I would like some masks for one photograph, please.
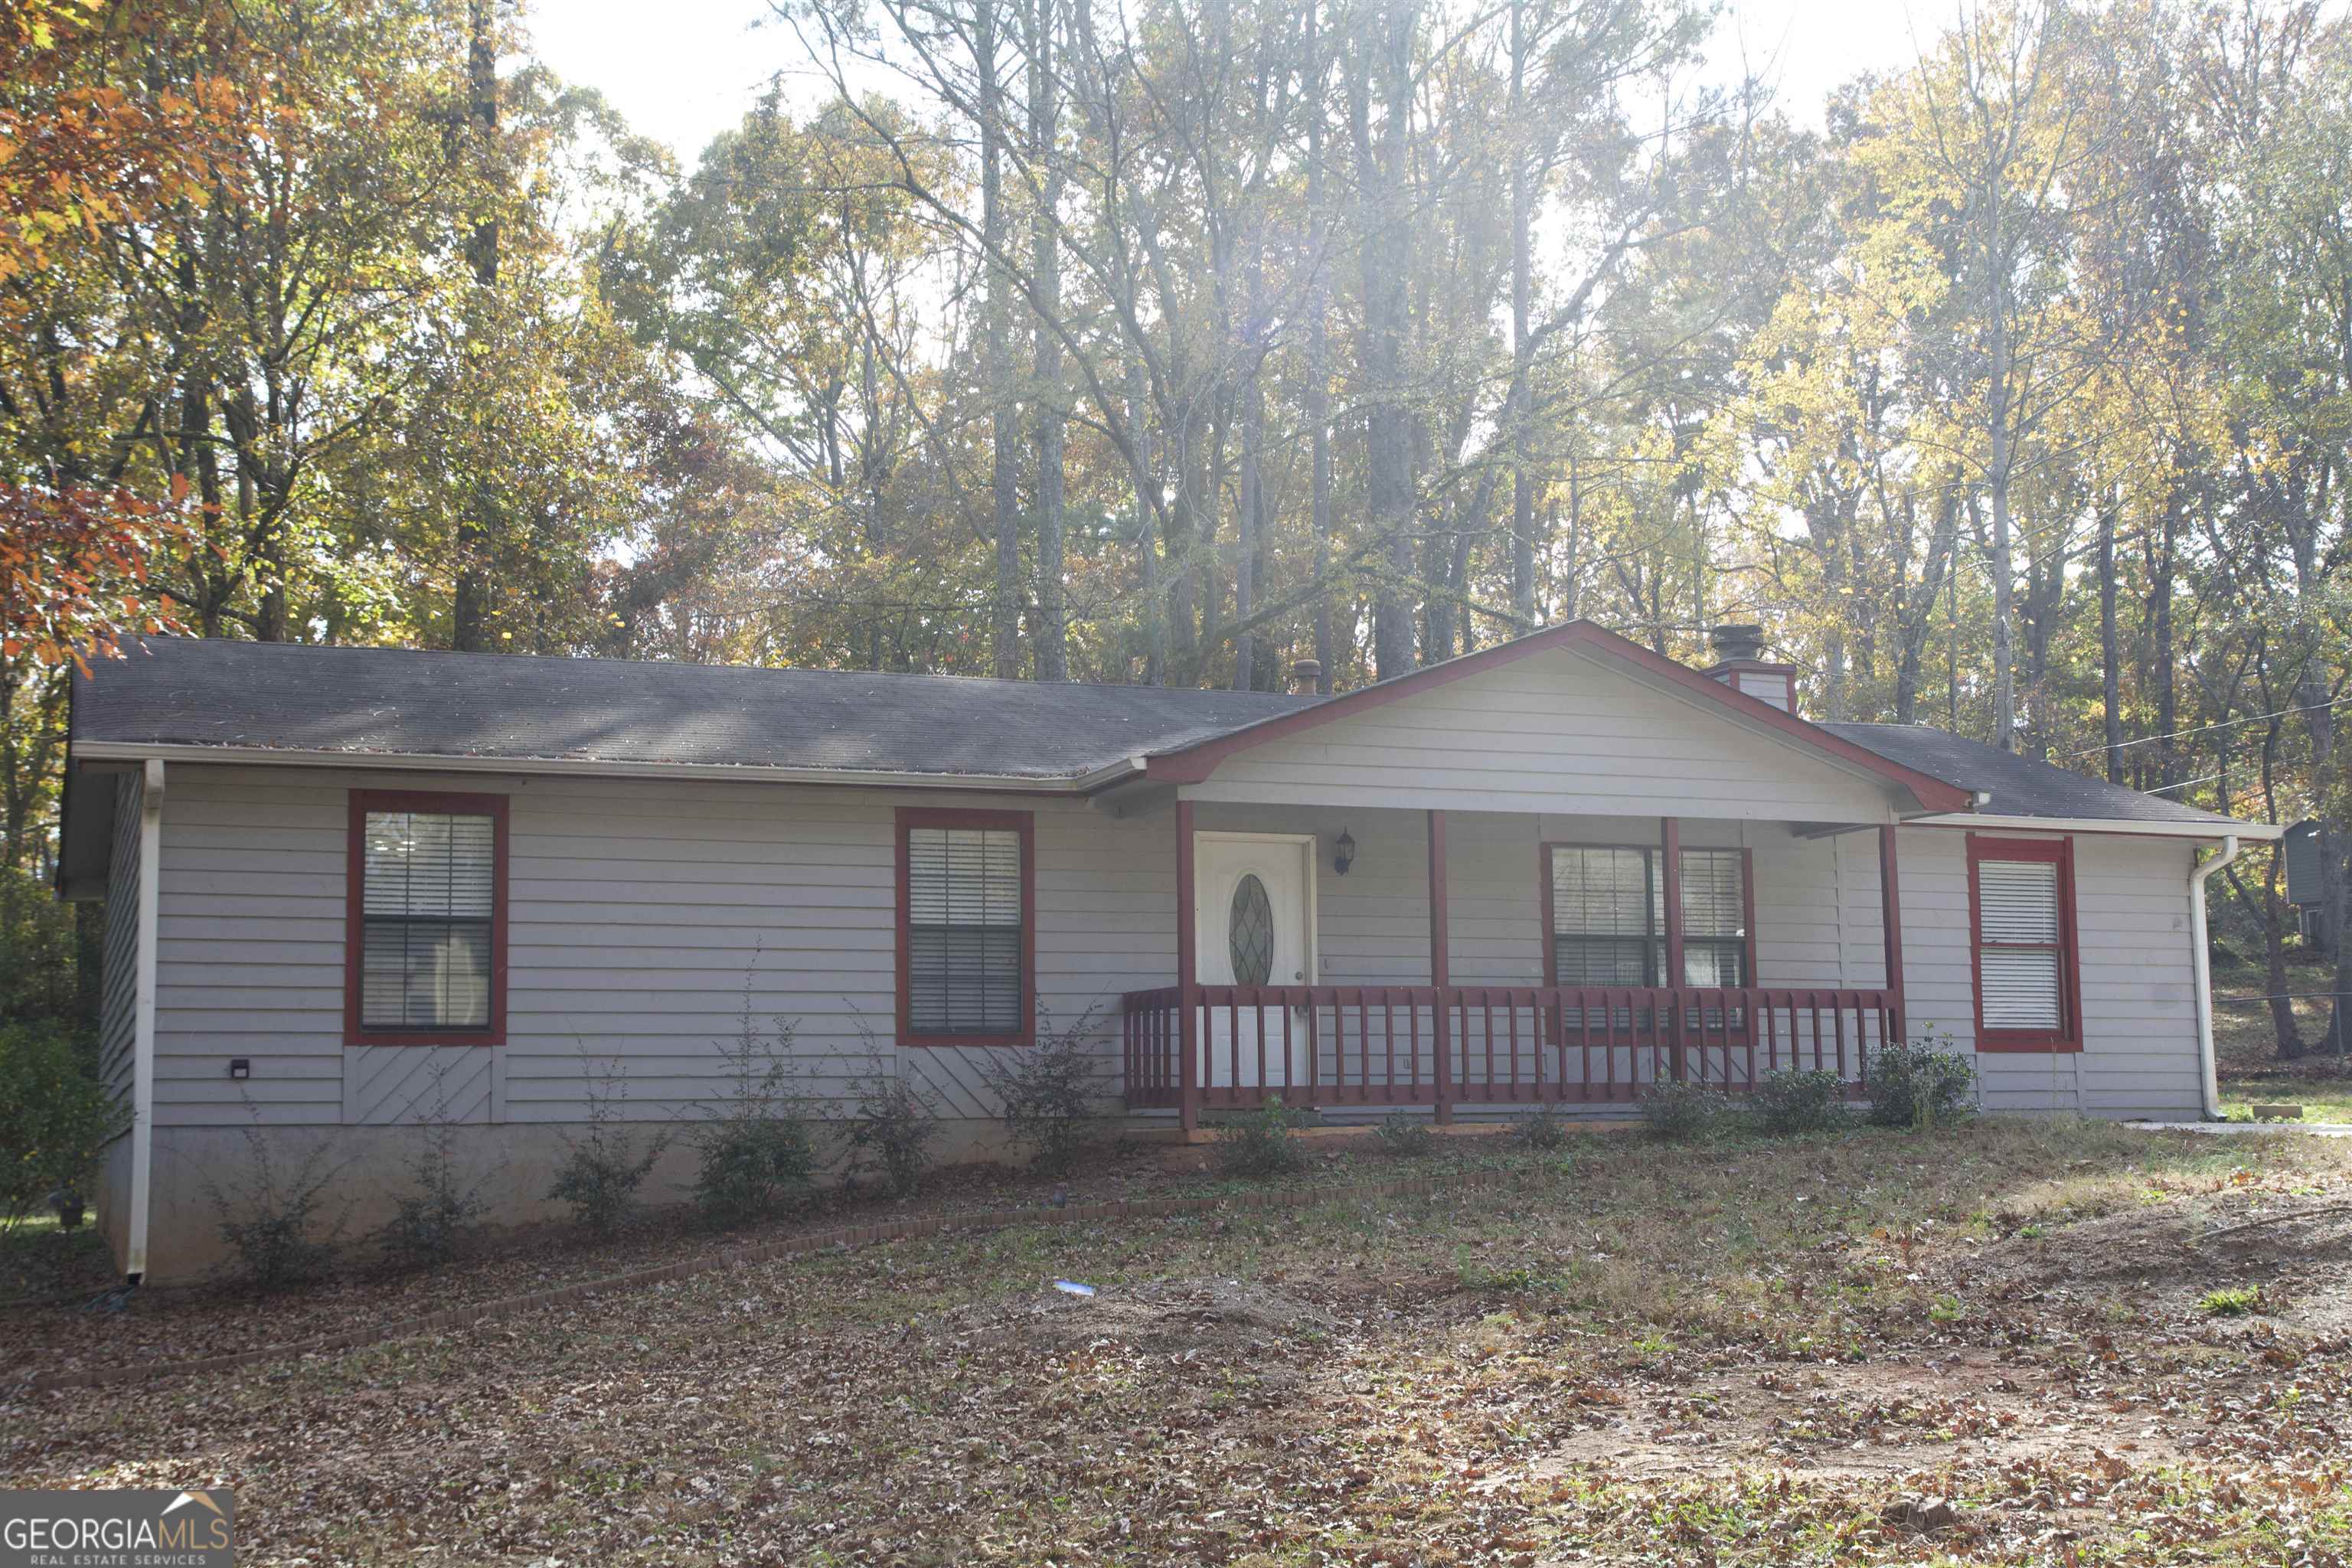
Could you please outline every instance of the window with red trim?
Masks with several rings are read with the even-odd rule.
[[[896,815],[898,876],[898,1008],[900,1043],[914,1045],[1026,1045],[1034,1037],[1034,952],[1033,816],[1026,812],[901,808]]]
[[[349,806],[345,1038],[348,1045],[501,1044],[505,1030],[507,961],[507,797],[499,795],[417,792],[352,791]]]
[[[2081,1049],[2079,966],[2071,839],[2000,839],[1971,835],[1969,841],[1970,917],[1979,1048],[1990,1050],[2070,1051]]]

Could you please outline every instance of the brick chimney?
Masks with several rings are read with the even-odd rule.
[[[1797,712],[1794,685],[1798,668],[1792,665],[1765,660],[1763,626],[1749,622],[1717,625],[1707,636],[1716,662],[1701,673],[1790,713]]]

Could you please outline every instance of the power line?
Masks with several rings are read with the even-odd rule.
[[[2295,707],[2197,727],[2136,738],[2119,742],[2113,749],[2121,750],[2165,740],[2180,738],[2295,714],[2325,710],[2352,703],[2352,696],[2320,704]],[[2109,750],[2108,746],[2101,744],[2066,754],[2065,760],[2102,753]]]

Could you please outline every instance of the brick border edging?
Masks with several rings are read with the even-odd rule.
[[[1302,1208],[1326,1202],[1428,1195],[1448,1188],[1497,1185],[1516,1172],[1481,1170],[1370,1184],[1257,1191],[1223,1195],[1118,1200],[1061,1207],[1008,1209],[846,1226],[732,1249],[706,1253],[672,1263],[437,1311],[382,1325],[215,1356],[152,1364],[132,1363],[37,1375],[16,1386],[16,1394],[31,1394],[148,1382],[228,1370],[318,1353],[348,1351],[513,1316],[532,1310],[688,1278],[723,1268],[740,1268],[892,1240],[923,1238],[958,1232],[989,1232],[1027,1224],[1059,1225],[1118,1219],[1168,1217],[1228,1207],[1239,1209]]]

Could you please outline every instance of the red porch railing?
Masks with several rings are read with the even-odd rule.
[[[1786,1068],[1833,1070],[1852,1087],[1864,1084],[1869,1056],[1902,1031],[1893,991],[1817,988],[1664,988],[1482,986],[1202,986],[1192,988],[1196,1104],[1203,1108],[1253,1108],[1277,1095],[1291,1105],[1354,1106],[1630,1102],[1654,1082],[1696,1082],[1735,1094],[1754,1087],[1762,1074]],[[1133,1109],[1181,1107],[1183,1000],[1176,986],[1126,994],[1121,1003],[1127,1103]]]

